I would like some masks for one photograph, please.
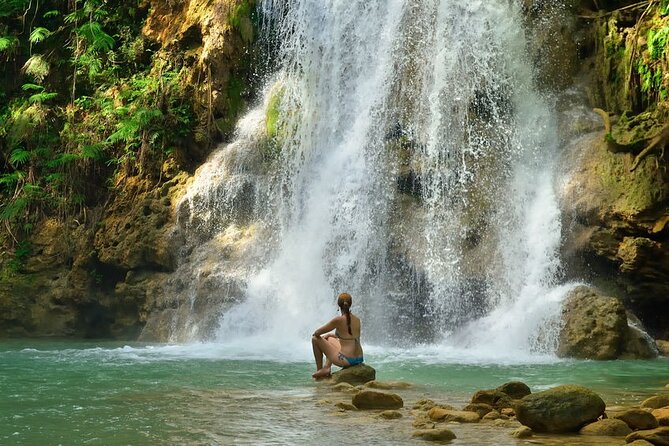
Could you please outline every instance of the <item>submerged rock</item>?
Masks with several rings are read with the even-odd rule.
[[[656,418],[660,426],[669,426],[669,407],[666,407],[662,408],[656,409],[652,411],[652,415]]]
[[[533,433],[532,429],[526,426],[522,426],[512,432],[511,433],[512,436],[519,439],[532,437]]]
[[[641,430],[630,434],[625,438],[626,442],[630,443],[637,440],[644,440],[656,446],[669,446],[669,427],[659,427],[654,429],[648,430]]]
[[[415,431],[411,436],[415,438],[420,438],[427,441],[448,441],[456,439],[456,435],[450,430],[445,428],[439,429],[424,429]]]
[[[654,415],[647,411],[642,409],[629,409],[622,412],[611,415],[610,418],[622,420],[624,422],[633,430],[637,430],[652,429],[658,427],[658,422]]]
[[[348,367],[332,374],[332,383],[348,383],[354,385],[363,384],[375,380],[376,376],[375,369],[365,364],[359,364],[359,365]]]
[[[402,417],[402,413],[397,410],[385,410],[379,414],[379,417],[386,419],[397,419]]]
[[[577,431],[584,425],[594,421],[605,412],[605,403],[596,393],[582,386],[570,385],[563,385],[545,391],[532,394],[525,397],[519,401],[516,407],[516,414],[518,421],[538,432],[560,433]]]
[[[640,406],[642,408],[657,409],[669,406],[669,395],[658,395],[648,398],[641,403]]]
[[[603,295],[591,287],[579,286],[570,292],[563,305],[562,317],[564,323],[559,335],[558,356],[602,360],[616,359],[621,357],[632,358],[649,358],[657,356],[657,352],[650,337],[637,328],[629,325],[626,310],[622,303],[617,299]]]
[[[398,395],[393,393],[370,390],[362,390],[362,391],[353,396],[352,403],[359,409],[366,410],[383,409],[381,410],[391,409],[399,409],[403,407],[403,399]]]
[[[435,421],[451,421],[465,423],[475,423],[480,421],[480,416],[477,412],[450,410],[436,407],[429,410],[428,414],[429,418]]]
[[[631,433],[632,429],[623,421],[619,419],[603,419],[587,425],[580,429],[579,433],[583,435],[600,436],[625,436]]]
[[[492,406],[488,404],[482,403],[471,403],[463,408],[462,410],[465,411],[473,412],[477,413],[480,418],[483,418],[487,414],[494,410]]]

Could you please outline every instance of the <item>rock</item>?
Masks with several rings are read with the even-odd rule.
[[[669,406],[669,395],[658,395],[645,399],[640,405],[641,408],[657,409]]]
[[[669,340],[657,340],[655,341],[659,351],[662,356],[669,356]]]
[[[653,446],[653,444],[645,440],[635,440],[630,443],[627,443],[627,446]]]
[[[402,417],[402,413],[396,410],[385,410],[379,414],[379,417],[386,419],[397,419]]]
[[[511,417],[515,416],[515,410],[512,408],[504,408],[499,412],[503,415],[505,415]]]
[[[637,430],[652,429],[658,427],[658,420],[648,411],[640,409],[629,409],[622,412],[611,415],[610,418],[619,419],[626,423],[632,430]]]
[[[341,409],[349,411],[354,411],[358,409],[352,404],[347,402],[338,402],[334,405],[337,407]]]
[[[361,364],[354,366],[345,368],[332,374],[332,383],[348,383],[354,385],[366,383],[375,379],[376,375],[375,369],[365,364]]]
[[[659,427],[654,429],[648,430],[641,430],[630,434],[625,438],[626,442],[630,443],[637,440],[645,440],[656,446],[669,446],[669,427]]]
[[[532,437],[533,433],[532,429],[526,426],[522,426],[512,432],[511,433],[512,436],[519,439]]]
[[[353,396],[352,403],[359,409],[365,410],[382,409],[399,409],[403,407],[403,400],[398,394],[383,392],[372,390],[363,390]]]
[[[423,414],[424,415],[417,416],[415,420],[413,421],[412,426],[417,429],[434,429],[436,424],[425,415]]]
[[[412,384],[407,382],[397,381],[378,381],[374,380],[365,383],[364,386],[366,387],[384,390],[399,389],[404,389],[411,388]]]
[[[340,392],[349,393],[354,393],[358,392],[358,389],[351,384],[350,384],[346,382],[342,382],[333,386],[333,390]]]
[[[627,322],[628,318],[625,308],[619,300],[601,294],[593,288],[585,286],[580,286],[572,290],[564,301],[562,313],[563,325],[560,331],[557,353],[559,357],[572,357],[582,359],[608,360],[621,357],[632,358],[647,358],[653,355],[649,337],[645,342],[644,333],[635,327],[630,327]]]
[[[425,410],[426,411],[436,406],[436,404],[433,400],[429,399],[423,399],[416,401],[413,406],[413,409]]]
[[[669,426],[669,407],[662,407],[664,408],[654,409],[651,413],[657,420],[660,426]]]
[[[525,383],[519,382],[508,382],[495,389],[507,395],[513,399],[520,399],[530,394],[531,394],[531,390]]]
[[[429,410],[428,415],[432,420],[437,421],[444,421],[448,422],[450,421],[466,423],[474,423],[480,421],[480,416],[475,412],[451,410],[436,407]]]
[[[508,419],[508,417],[499,413],[498,411],[494,410],[492,410],[484,415],[481,420],[491,421],[489,420],[494,420],[502,418],[503,419]]]
[[[563,385],[545,391],[532,394],[525,397],[519,401],[516,407],[516,414],[518,421],[531,428],[536,432],[543,432],[556,433],[577,431],[584,425],[595,420],[605,412],[605,403],[596,393],[582,386],[570,385]]]
[[[587,425],[580,429],[579,433],[582,435],[599,436],[625,436],[631,433],[632,429],[623,421],[619,419],[603,419]]]
[[[465,411],[473,412],[477,413],[480,418],[483,418],[485,415],[494,410],[493,407],[488,404],[482,403],[471,403],[463,408],[462,410]]]
[[[427,441],[448,441],[456,439],[456,435],[449,429],[442,428],[440,429],[428,429],[418,430],[413,433],[412,437],[416,438],[420,438]]]

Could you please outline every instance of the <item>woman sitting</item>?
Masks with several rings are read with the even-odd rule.
[[[352,297],[347,293],[343,293],[338,296],[337,303],[342,313],[315,331],[312,336],[312,344],[317,371],[311,376],[316,379],[330,377],[332,364],[345,368],[363,363],[363,351],[360,343],[361,323],[360,319],[351,313]],[[323,354],[327,358],[324,366],[323,362]]]

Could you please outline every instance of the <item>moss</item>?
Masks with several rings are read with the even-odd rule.
[[[253,21],[252,19],[255,12],[254,4],[254,0],[240,0],[237,5],[231,6],[230,12],[228,16],[228,20],[232,28],[239,32],[244,42],[249,43],[253,41],[254,31]]]

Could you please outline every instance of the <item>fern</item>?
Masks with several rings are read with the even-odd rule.
[[[24,149],[15,149],[10,156],[10,162],[13,166],[17,167],[22,165],[29,161],[31,157],[31,152]]]
[[[40,85],[29,83],[27,83],[22,85],[22,90],[27,91],[31,90],[34,91],[43,91],[44,89],[44,87]]]
[[[41,27],[37,27],[35,28],[34,28],[29,37],[29,41],[32,45],[33,44],[41,42],[51,35],[51,30],[50,32],[47,28]]]
[[[52,99],[58,96],[58,94],[54,92],[40,92],[29,97],[29,102],[33,104],[36,103],[42,103]]]
[[[85,39],[88,45],[97,50],[109,51],[114,48],[115,40],[110,35],[103,31],[101,25],[97,22],[89,22],[77,28],[76,32]]]
[[[4,174],[0,174],[0,185],[8,187],[14,187],[19,181],[25,177],[25,174],[21,171],[18,170],[11,173]]]
[[[16,37],[12,36],[0,36],[0,53],[12,54],[19,45],[19,41]]]
[[[60,12],[57,10],[51,10],[44,13],[43,18],[47,19],[50,18],[56,17],[60,15]]]
[[[98,144],[86,145],[82,146],[80,150],[81,150],[81,158],[86,159],[97,160],[95,161],[103,159],[105,145],[101,143],[96,143]]]
[[[30,75],[34,78],[39,82],[42,82],[49,72],[49,65],[47,61],[41,55],[37,54],[30,57],[26,62],[23,67],[23,73]]]
[[[0,211],[0,220],[9,221],[13,221],[27,208],[29,204],[29,200],[25,197],[19,197],[13,201],[6,204]]]

